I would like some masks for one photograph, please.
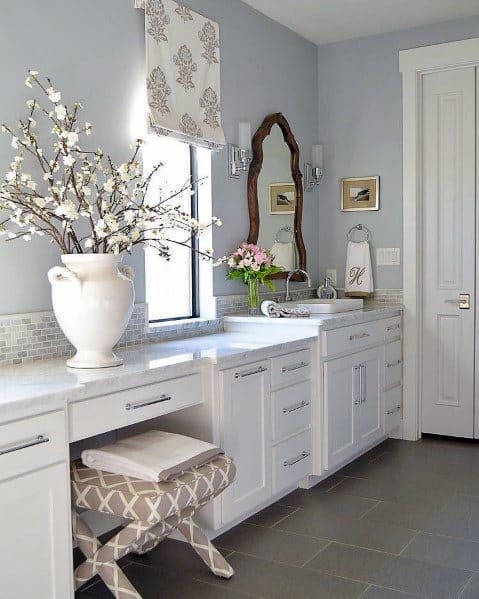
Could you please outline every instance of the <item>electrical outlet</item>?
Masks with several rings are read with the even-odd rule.
[[[399,266],[401,263],[401,252],[400,248],[378,248],[377,251],[376,258],[377,266]]]
[[[337,270],[335,269],[327,269],[326,272],[326,276],[331,280],[331,284],[334,286],[336,286],[337,282]]]

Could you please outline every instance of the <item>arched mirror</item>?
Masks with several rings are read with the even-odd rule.
[[[252,141],[253,155],[248,178],[248,201],[250,221],[249,243],[254,243],[271,250],[275,257],[275,264],[284,268],[284,272],[280,273],[276,278],[286,278],[289,271],[299,269],[306,270],[306,252],[302,235],[302,221],[303,193],[302,174],[299,168],[300,154],[297,143],[286,118],[280,112],[267,116],[255,134]],[[301,276],[295,275],[296,279],[301,280]]]

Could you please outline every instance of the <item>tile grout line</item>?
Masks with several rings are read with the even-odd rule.
[[[475,575],[473,572],[467,581],[466,581],[461,590],[457,598],[458,599],[460,599],[464,593],[469,584],[472,580],[472,579]]]
[[[289,514],[285,516],[279,520],[273,525],[272,524],[271,529],[275,528],[276,526],[294,514],[298,512],[301,508],[297,507]]]
[[[307,564],[308,564],[319,555],[328,547],[334,542],[332,541],[328,541],[325,545],[312,556],[303,563],[300,567],[301,568],[303,568],[307,566]]]
[[[417,530],[413,536],[410,540],[397,555],[401,556],[404,552],[412,543],[421,533],[423,531]],[[423,560],[418,560],[421,561]]]
[[[361,598],[365,597],[365,596],[369,589],[370,589],[374,586],[372,584],[368,584],[368,585],[361,593],[357,598],[357,599],[361,599]]]
[[[368,514],[376,508],[382,503],[382,500],[377,500],[377,502],[372,506],[365,511],[358,519],[358,520],[362,520]]]

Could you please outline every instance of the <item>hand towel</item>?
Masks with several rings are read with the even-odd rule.
[[[87,467],[112,473],[154,482],[166,481],[178,475],[188,469],[201,466],[215,457],[224,453],[220,448],[200,440],[181,435],[156,430],[152,430],[116,442],[101,448],[84,450],[81,455],[82,462]]]
[[[280,305],[276,302],[267,300],[262,302],[261,306],[261,310],[263,314],[269,317],[274,318],[305,318],[310,317],[311,313],[308,309],[301,308],[297,307],[291,308],[286,308]]]
[[[374,289],[369,241],[355,242],[349,241],[347,248],[347,257],[345,279],[345,297],[358,297],[362,298],[373,297]]]
[[[275,242],[271,249],[271,253],[274,257],[274,264],[278,266],[282,266],[286,271],[294,270],[295,266],[294,262],[295,254],[294,242]]]

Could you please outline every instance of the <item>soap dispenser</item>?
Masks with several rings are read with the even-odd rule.
[[[337,293],[336,289],[332,285],[330,277],[325,277],[323,285],[318,288],[317,292],[318,298],[323,299],[329,299],[329,300],[337,298]]]

